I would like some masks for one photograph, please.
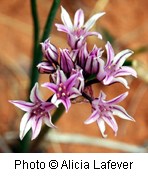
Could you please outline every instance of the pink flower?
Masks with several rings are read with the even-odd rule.
[[[97,123],[99,127],[103,137],[104,137],[108,136],[105,133],[105,123],[106,123],[112,128],[116,135],[118,130],[118,126],[115,120],[113,115],[116,115],[120,117],[121,118],[134,121],[134,119],[126,112],[124,108],[115,104],[121,102],[128,94],[128,92],[125,92],[125,93],[118,96],[111,100],[107,101],[105,101],[106,96],[101,90],[99,97],[93,100],[92,102],[92,106],[93,112],[89,118],[85,121],[85,124],[89,124],[93,122],[97,121]]]
[[[100,13],[98,13],[94,15],[84,24],[84,13],[82,9],[77,10],[74,17],[74,24],[72,24],[72,22],[68,13],[63,7],[61,7],[62,11],[61,15],[61,19],[64,25],[60,24],[55,24],[57,28],[57,30],[64,32],[68,34],[68,43],[72,49],[76,49],[81,47],[85,42],[87,36],[91,36],[94,35],[101,39],[102,39],[102,37],[100,33],[96,32],[89,32],[89,31],[93,26],[98,19],[105,14],[104,12]]]
[[[110,43],[108,42],[105,47],[106,47],[107,53],[107,61],[102,72],[99,72],[97,76],[98,80],[103,82],[104,85],[109,85],[113,83],[118,82],[122,83],[126,88],[129,88],[128,84],[126,80],[120,76],[124,76],[131,75],[135,77],[137,77],[137,73],[136,72],[133,68],[126,66],[122,66],[127,58],[131,56],[134,53],[131,50],[127,49],[122,51],[116,55],[115,56],[114,51]]]
[[[71,101],[70,100],[71,98],[75,98],[82,94],[78,91],[78,89],[74,87],[75,84],[79,76],[79,73],[75,74],[71,76],[67,79],[63,71],[61,70],[57,70],[56,75],[54,73],[52,78],[54,82],[55,83],[50,83],[48,82],[41,85],[44,87],[46,87],[54,92],[56,94],[54,94],[52,99],[51,102],[58,106],[61,103],[65,106],[66,112],[68,111],[71,105]]]
[[[42,123],[43,122],[48,126],[52,128],[55,128],[51,121],[51,116],[49,112],[55,108],[55,105],[51,103],[47,102],[44,102],[40,97],[38,90],[38,83],[36,83],[32,90],[30,95],[30,99],[32,102],[33,103],[29,102],[17,100],[10,100],[9,102],[13,104],[22,110],[26,112],[22,118],[20,125],[20,139],[22,140],[31,127],[32,129],[32,140],[36,138],[38,135],[41,129]]]

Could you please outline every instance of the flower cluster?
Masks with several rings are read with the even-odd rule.
[[[42,52],[45,60],[37,65],[38,71],[42,74],[49,74],[50,78],[48,82],[42,84],[42,87],[45,87],[54,93],[50,98],[44,101],[40,98],[38,88],[38,83],[36,83],[30,94],[30,99],[32,103],[23,101],[16,100],[10,101],[13,104],[26,112],[23,117],[20,126],[20,138],[23,139],[23,138],[30,128],[32,128],[32,139],[35,139],[38,135],[41,129],[42,122],[52,128],[56,127],[52,124],[50,112],[61,104],[64,105],[66,112],[70,109],[72,101],[76,100],[79,97],[84,97],[83,101],[86,100],[90,105],[92,109],[92,113],[89,118],[85,121],[85,125],[96,121],[103,136],[106,137],[105,130],[105,122],[112,128],[116,136],[118,129],[118,127],[114,117],[116,115],[123,119],[134,120],[126,111],[124,108],[116,104],[122,101],[128,95],[128,91],[106,102],[106,95],[101,90],[98,98],[95,98],[93,94],[92,84],[97,83],[101,83],[105,85],[109,85],[118,82],[122,84],[127,88],[129,88],[127,81],[121,76],[133,75],[131,76],[137,77],[136,71],[130,67],[126,66],[123,66],[125,60],[133,54],[133,53],[130,49],[124,50],[115,55],[113,48],[108,41],[105,46],[107,56],[107,60],[104,60],[102,48],[98,48],[95,44],[91,51],[89,51],[86,40],[88,36],[95,36],[102,40],[101,34],[97,32],[91,32],[89,31],[98,19],[105,14],[104,12],[93,15],[89,20],[84,23],[84,13],[82,9],[77,10],[74,17],[74,24],[73,24],[69,15],[65,9],[61,6],[61,19],[64,24],[56,24],[57,30],[66,33],[69,48],[59,49],[54,45],[48,39],[41,44]]]

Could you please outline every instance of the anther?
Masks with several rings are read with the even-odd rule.
[[[63,96],[67,95],[63,92],[62,95]]]
[[[60,88],[57,90],[61,91],[62,89],[62,87],[58,87]]]

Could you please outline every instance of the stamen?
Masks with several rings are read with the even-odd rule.
[[[62,95],[63,96],[67,95],[63,92]]]
[[[59,87],[58,90],[61,91],[62,91],[62,87]]]

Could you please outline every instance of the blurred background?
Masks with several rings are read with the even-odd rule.
[[[90,37],[88,41],[90,49],[96,43],[98,47],[103,47],[108,39],[111,42],[116,52],[128,48],[136,52],[131,58],[134,67],[138,73],[138,79],[127,77],[130,86],[129,95],[121,104],[126,109],[129,114],[135,118],[136,122],[130,122],[116,117],[119,128],[118,135],[115,137],[111,129],[107,126],[108,139],[103,139],[97,126],[95,123],[88,125],[83,123],[91,113],[90,107],[87,103],[83,104],[73,104],[69,112],[64,114],[56,124],[58,129],[50,132],[40,146],[43,152],[148,152],[148,14],[147,10],[148,6],[148,0],[143,0],[139,1],[135,0],[90,0],[61,0],[61,4],[70,14],[72,18],[76,10],[80,8],[84,10],[86,21],[91,15],[104,10],[106,13],[96,24],[93,30],[100,31],[103,35],[103,41],[98,40],[94,37]],[[20,122],[23,112],[16,108],[7,101],[11,99],[27,100],[27,92],[29,85],[29,76],[32,59],[33,35],[33,26],[29,0],[22,1],[18,0],[1,0],[0,3],[0,152],[12,152],[10,147],[18,138]],[[111,99],[128,90],[120,84],[116,84],[106,87],[99,85],[94,85],[95,93],[97,97],[101,89],[107,94],[107,99]],[[37,0],[41,30],[43,29],[52,1],[50,0]],[[54,25],[51,34],[51,42],[57,46],[62,48],[67,47],[66,39],[66,35],[57,31]],[[44,88],[40,88],[42,94],[45,99],[49,96],[48,90]],[[60,7],[54,21],[61,24],[60,13]],[[39,81],[40,84],[48,80],[48,76],[41,75]]]

